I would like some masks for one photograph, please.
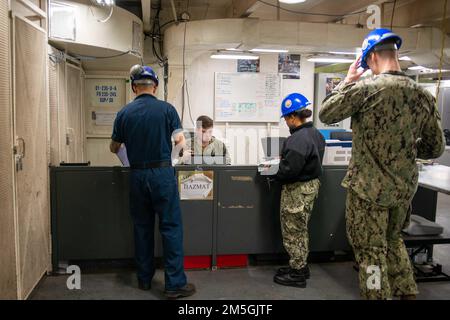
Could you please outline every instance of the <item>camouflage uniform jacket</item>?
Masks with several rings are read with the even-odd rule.
[[[352,156],[347,173],[342,185],[353,190],[362,198],[373,202],[381,206],[389,207],[395,205],[398,200],[410,201],[417,189],[418,175],[418,169],[416,163],[416,157],[423,159],[437,158],[442,154],[445,148],[445,141],[440,122],[440,116],[436,106],[434,97],[414,81],[401,72],[392,71],[346,85],[342,82],[325,98],[319,117],[322,122],[329,124],[338,122],[351,116],[353,135]]]
[[[221,159],[223,163],[228,165],[231,164],[231,158],[229,153],[225,145],[222,141],[218,139],[213,136],[210,141],[208,145],[204,148],[198,140],[194,139],[187,139],[186,144],[187,148],[192,151],[192,155],[199,156],[212,157],[223,158],[216,161],[220,162]]]

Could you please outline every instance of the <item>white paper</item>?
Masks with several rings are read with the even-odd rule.
[[[274,159],[266,161],[263,162],[258,165],[258,172],[262,175],[274,175],[278,172],[279,168],[280,159],[278,158],[276,159]]]
[[[181,182],[181,188],[180,197],[182,200],[193,199],[206,199],[211,191],[213,187],[213,180],[203,174],[195,174]]]
[[[117,156],[121,162],[124,167],[128,167],[130,166],[125,145],[123,144],[122,144],[118,152],[117,151]]]

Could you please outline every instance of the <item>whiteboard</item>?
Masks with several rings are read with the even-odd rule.
[[[280,122],[280,113],[281,79],[278,73],[215,73],[215,121],[222,122]]]

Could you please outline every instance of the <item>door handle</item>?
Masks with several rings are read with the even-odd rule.
[[[16,144],[14,147],[15,161],[15,165],[16,171],[22,171],[23,169],[23,159],[25,156],[25,140],[21,137],[17,137],[16,140]]]
[[[25,156],[25,141],[22,137],[18,137],[17,139],[19,143],[19,154],[23,159]]]
[[[73,128],[67,127],[66,130],[66,145],[68,146],[72,144],[73,141],[74,143],[75,130]]]
[[[18,155],[17,154],[15,163],[16,167],[16,171],[22,171],[23,169],[23,160],[22,162],[23,157],[20,155]]]

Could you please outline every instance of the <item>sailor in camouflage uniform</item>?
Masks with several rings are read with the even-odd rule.
[[[388,299],[395,296],[405,299],[414,299],[418,291],[414,278],[412,266],[401,235],[401,230],[408,225],[411,212],[411,201],[417,189],[418,173],[416,158],[427,159],[439,157],[444,152],[445,142],[434,97],[402,72],[398,60],[398,50],[401,45],[401,38],[387,29],[376,29],[369,34],[363,44],[363,55],[351,65],[346,79],[334,89],[332,93],[325,98],[319,117],[322,122],[329,124],[336,123],[351,116],[353,135],[352,158],[345,178],[342,185],[348,189],[346,208],[347,235],[359,267],[360,290],[363,297],[369,299]],[[374,77],[359,80],[361,76],[370,67]],[[359,63],[364,70],[358,69]]]
[[[314,202],[318,195],[320,184],[319,178],[322,173],[322,162],[325,146],[325,140],[318,130],[314,128],[312,122],[305,121],[312,115],[312,111],[306,108],[310,103],[302,94],[294,93],[285,98],[282,104],[282,114],[290,130],[291,135],[285,142],[282,149],[279,169],[275,178],[283,184],[280,205],[280,216],[284,246],[290,257],[289,267],[280,268],[274,278],[275,282],[282,285],[306,288],[306,281],[309,277],[309,269],[307,265],[309,246],[308,222],[313,208]]]
[[[186,147],[183,151],[183,155],[178,164],[193,164],[192,157],[200,157],[202,162],[206,164],[229,165],[231,164],[231,157],[225,145],[226,144],[212,135],[214,124],[213,120],[209,117],[205,115],[197,117],[196,125],[197,124],[195,136],[186,140]],[[198,160],[194,160],[195,163]]]

